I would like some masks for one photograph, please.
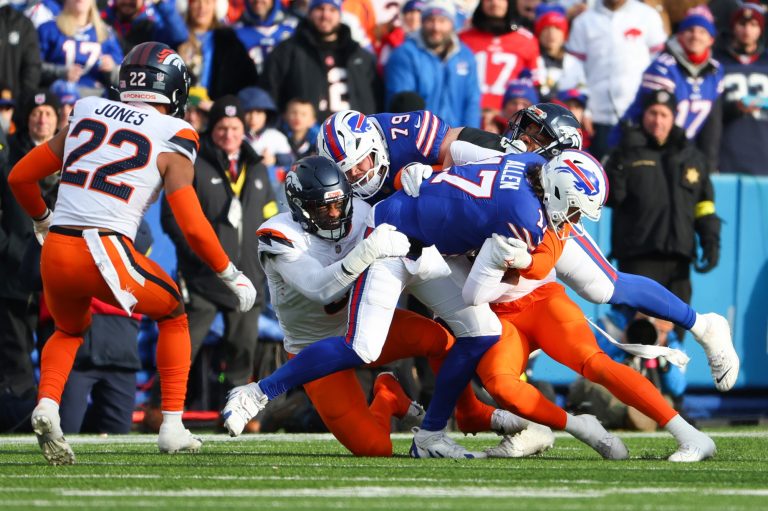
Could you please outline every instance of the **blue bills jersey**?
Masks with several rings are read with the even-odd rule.
[[[375,225],[387,223],[395,226],[399,231],[428,245],[435,245],[440,252],[446,255],[464,254],[479,249],[485,240],[495,233],[508,237],[515,237],[527,243],[532,251],[541,241],[546,227],[543,205],[535,194],[526,177],[527,170],[535,165],[542,165],[547,161],[539,155],[531,153],[505,155],[462,166],[457,166],[435,174],[421,186],[419,198],[411,197],[400,191],[375,206]]]
[[[297,20],[294,18],[287,18],[277,24],[266,26],[259,26],[243,25],[236,28],[236,34],[256,66],[258,73],[262,73],[266,58],[275,46],[292,35],[297,25]]]
[[[404,165],[414,162],[418,162],[430,165],[440,164],[439,157],[440,147],[449,128],[447,124],[434,114],[428,111],[415,111],[401,114],[381,113],[367,116],[381,134],[390,158],[390,168],[383,188],[389,190],[388,194],[394,192],[394,178]]]
[[[641,86],[632,104],[627,111],[624,117],[636,124],[640,124],[643,108],[643,101],[647,94],[656,90],[666,90],[675,96],[677,107],[675,123],[686,131],[687,138],[692,139],[696,137],[704,124],[715,102],[723,91],[723,71],[719,63],[715,59],[711,61],[710,70],[702,72],[698,77],[692,77],[680,66],[674,56],[667,52],[662,52],[643,73]]]
[[[88,87],[95,87],[97,82],[105,86],[109,86],[99,68],[100,58],[104,55],[110,55],[118,66],[123,58],[123,53],[117,40],[111,30],[107,39],[99,43],[95,29],[90,25],[80,30],[72,37],[66,35],[60,31],[54,20],[42,24],[38,29],[41,57],[42,61],[60,65],[70,66],[75,63],[83,66],[83,74],[77,85]]]

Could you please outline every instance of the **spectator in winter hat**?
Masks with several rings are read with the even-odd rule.
[[[768,75],[768,53],[764,47],[765,10],[763,6],[755,3],[745,3],[736,10],[731,18],[731,33],[724,46],[715,56],[724,70],[723,117],[723,131],[719,155],[719,172],[737,173],[757,175],[768,175],[768,168],[765,163],[768,159],[768,146],[765,142],[768,138],[768,91],[755,77]]]
[[[80,94],[75,84],[71,82],[67,82],[63,80],[56,80],[50,87],[51,91],[57,96],[61,104],[59,115],[58,129],[62,129],[68,124],[70,114],[74,108],[74,104],[80,99]]]
[[[426,3],[422,11],[422,27],[418,32],[411,34],[403,44],[393,52],[385,68],[386,103],[390,102],[395,94],[405,91],[417,92],[425,101],[427,108],[450,125],[480,127],[480,90],[475,59],[471,50],[458,39],[455,26],[456,8],[451,0],[432,0]]]
[[[262,162],[268,167],[276,165],[286,167],[294,161],[288,140],[284,134],[275,128],[278,118],[277,108],[268,93],[263,89],[256,87],[247,87],[238,93],[245,115],[246,139],[257,153],[262,157]]]

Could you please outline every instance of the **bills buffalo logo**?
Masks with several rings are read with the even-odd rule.
[[[367,131],[369,126],[367,117],[363,114],[356,114],[347,118],[346,122],[350,129],[354,133],[363,133]]]
[[[635,40],[641,38],[643,34],[642,30],[633,27],[628,29],[624,32],[624,35],[625,39],[630,40]]]
[[[570,159],[563,160],[565,167],[561,167],[557,170],[569,172],[574,175],[574,188],[587,196],[596,196],[600,191],[600,183],[597,177],[591,172],[586,171],[580,167]]]

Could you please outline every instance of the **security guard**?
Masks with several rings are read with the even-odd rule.
[[[676,105],[674,95],[664,90],[650,92],[644,99],[641,125],[624,127],[620,144],[610,156],[605,167],[611,185],[607,205],[613,208],[612,225],[612,257],[617,258],[620,271],[647,276],[662,284],[688,304],[691,298],[690,266],[693,262],[695,271],[706,273],[718,264],[720,240],[720,220],[715,213],[714,194],[707,168],[705,155],[686,139],[683,129],[675,125]],[[701,247],[701,256],[697,259],[696,233]]]

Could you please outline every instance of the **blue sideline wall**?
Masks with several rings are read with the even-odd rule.
[[[716,312],[726,316],[733,330],[735,346],[741,360],[741,372],[736,385],[737,389],[768,388],[768,177],[720,175],[713,177],[718,215],[722,218],[721,249],[719,265],[712,272],[702,275],[692,271],[693,291],[693,307],[700,312]],[[687,369],[688,388],[714,389],[703,349],[687,334],[685,341],[685,350],[692,357]],[[558,385],[571,383],[576,377],[574,372],[543,355],[534,362],[533,377]],[[606,209],[600,223],[589,225],[589,230],[606,255],[610,252],[610,209]],[[589,318],[598,318],[608,306],[597,306],[585,301],[569,291]]]

